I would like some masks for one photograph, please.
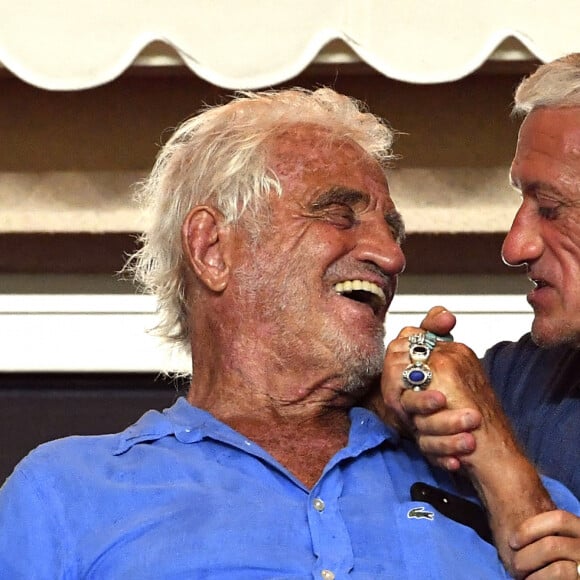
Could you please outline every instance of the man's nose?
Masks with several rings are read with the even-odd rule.
[[[539,216],[532,215],[531,208],[527,207],[524,201],[517,213],[510,229],[504,240],[502,248],[502,258],[505,264],[512,266],[518,266],[532,262],[542,254],[543,248],[543,243],[540,231]]]
[[[389,226],[383,222],[383,224],[369,223],[362,232],[357,244],[356,255],[357,259],[376,265],[382,271],[388,275],[397,275],[403,272],[406,264],[406,260],[400,245],[396,240],[394,235]]]

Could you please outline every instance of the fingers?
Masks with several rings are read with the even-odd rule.
[[[580,539],[580,518],[570,513],[563,510],[551,510],[537,515],[524,521],[510,540],[510,546],[516,550],[530,544],[544,537],[553,535],[568,536]],[[580,561],[580,552],[577,557]]]
[[[413,418],[416,429],[424,435],[442,436],[451,435],[472,431],[480,426],[482,422],[482,416],[476,409],[467,408],[463,409],[447,409],[426,415],[415,414]],[[406,411],[408,407],[403,401],[406,399],[402,398],[403,407]]]
[[[401,401],[402,406],[406,413],[410,415],[429,415],[446,407],[446,398],[444,394],[436,390],[414,391],[406,389],[402,394]]]
[[[479,426],[481,422],[481,417],[477,411],[470,409],[464,410],[442,410],[426,416],[416,415],[412,418],[415,429],[415,438],[421,450],[431,461],[447,468],[458,468],[461,463],[461,456],[471,453],[476,449],[476,439],[471,431]],[[449,461],[452,457],[456,461]]]
[[[407,338],[396,338],[388,345],[385,357],[383,371],[381,376],[380,387],[382,398],[382,405],[388,413],[394,414],[400,424],[404,426],[411,433],[413,429],[410,417],[402,407],[401,398],[405,390],[405,386],[402,379],[402,371],[409,363],[408,346],[409,346]]]
[[[462,466],[461,457],[474,451],[476,447],[476,441],[474,436],[470,431],[479,427],[482,421],[481,415],[476,409],[446,410],[446,397],[438,391],[432,390],[417,392],[406,390],[401,399],[402,407],[411,419],[413,424],[415,439],[419,447],[431,463],[449,471],[456,471]]]
[[[434,371],[432,382],[425,391],[410,391],[402,378],[402,372],[410,363],[408,338],[414,334],[423,333],[424,329],[409,326],[402,329],[398,337],[391,342],[387,349],[381,383],[381,390],[385,407],[393,412],[406,428],[408,434],[413,435],[422,451],[432,463],[448,470],[456,470],[463,466],[463,461],[468,459],[476,448],[476,436],[472,432],[483,425],[483,417],[479,403],[480,393],[478,388],[470,388],[471,382],[479,383],[474,377],[477,373],[470,368],[475,360],[479,369],[477,357],[463,345],[457,343],[439,342],[432,352],[427,363]],[[447,333],[453,326],[456,318],[441,306],[430,310],[426,319],[443,321],[445,325],[433,326],[438,332]]]
[[[447,456],[443,457],[438,457],[434,458],[432,457],[428,457],[428,460],[433,464],[443,469],[451,472],[459,470],[462,466],[461,462],[457,457],[451,456]]]
[[[519,578],[526,578],[526,580],[553,580],[557,579],[562,580],[577,580],[580,576],[580,570],[576,562],[566,561],[557,561],[535,572],[531,573],[523,572],[516,577]]]
[[[577,580],[578,576],[577,561],[568,555],[578,553],[578,539],[554,536],[549,536],[530,545],[517,552],[512,559],[512,565],[516,578],[524,578],[537,580],[552,579],[556,578],[563,579]]]
[[[454,327],[456,323],[456,316],[442,306],[436,306],[431,308],[421,323],[421,328],[435,333],[435,334],[444,335],[450,332]]]
[[[517,572],[517,577],[525,577],[529,579],[540,580],[552,578],[568,578],[576,580],[578,576],[577,564],[580,560],[580,518],[568,512],[561,510],[553,510],[536,515],[523,522],[510,540],[510,545],[513,549],[517,550],[513,558],[513,565]]]
[[[420,328],[411,326],[407,326],[402,328],[398,334],[396,340],[395,338],[392,344],[396,342],[403,339],[407,339],[411,336],[415,334],[424,333],[425,329]],[[406,340],[400,343],[402,347],[402,345],[406,345],[408,351],[409,344]]]
[[[423,331],[414,327],[405,327],[397,338],[391,341],[387,348],[381,380],[381,390],[384,407],[394,413],[401,422],[412,431],[414,430],[411,420],[412,415],[419,413],[424,414],[433,413],[446,407],[446,398],[442,393],[436,390],[413,392],[413,396],[406,399],[406,407],[403,403],[403,397],[410,392],[402,377],[402,372],[411,362],[409,355],[409,342],[407,337]]]
[[[443,436],[438,436],[424,435],[420,433],[415,437],[422,452],[430,458],[435,458],[456,457],[460,462],[459,456],[473,452],[476,447],[476,443],[475,438],[472,433],[464,432],[455,435]]]

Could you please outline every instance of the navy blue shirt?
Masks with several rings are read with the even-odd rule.
[[[543,349],[534,344],[529,333],[516,342],[503,342],[496,345],[487,352],[483,361],[492,383],[521,443],[531,459],[542,473],[560,480],[580,498],[580,351],[563,346],[551,349]]]
[[[107,580],[230,579],[402,579],[406,578],[470,580],[508,578],[493,546],[481,539],[471,528],[445,517],[427,503],[410,499],[410,486],[417,480],[455,492],[452,476],[429,466],[412,443],[401,439],[368,410],[357,408],[350,410],[351,428],[348,445],[331,459],[317,484],[310,491],[259,446],[181,398],[166,412],[150,411],[126,431],[114,435],[67,438],[40,446],[21,462],[0,491],[0,577],[15,580],[103,579]],[[560,485],[551,481],[548,488],[559,505],[579,514],[578,501]]]

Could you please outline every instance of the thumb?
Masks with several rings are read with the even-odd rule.
[[[454,327],[456,323],[456,316],[442,306],[435,306],[430,309],[421,323],[421,328],[439,335],[444,335],[450,332]]]

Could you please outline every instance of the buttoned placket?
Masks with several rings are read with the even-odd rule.
[[[343,478],[339,464],[334,466],[326,472],[308,495],[307,515],[312,539],[313,551],[317,558],[318,572],[322,580],[331,580],[342,577],[351,571],[354,563],[351,539],[340,509],[340,499],[343,489]]]

